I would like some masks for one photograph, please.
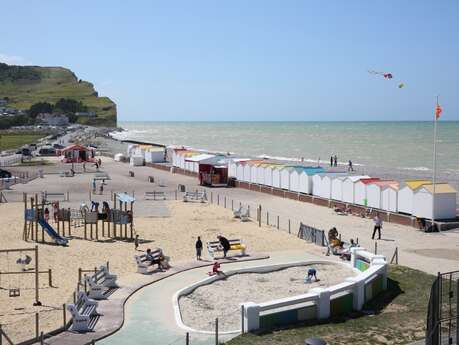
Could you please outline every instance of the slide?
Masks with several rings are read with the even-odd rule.
[[[58,245],[62,245],[64,246],[68,244],[68,240],[60,236],[53,228],[50,224],[43,219],[39,219],[38,222],[48,234]]]

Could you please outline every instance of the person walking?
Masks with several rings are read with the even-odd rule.
[[[196,258],[197,260],[201,260],[201,256],[203,245],[200,237],[199,235],[195,244],[196,254]]]
[[[139,237],[138,233],[135,237],[134,243],[135,247],[136,252],[137,251],[139,246]]]
[[[349,160],[348,163],[348,171],[352,171],[353,172],[354,171],[353,166],[353,164],[351,160]]]
[[[97,188],[96,184],[96,180],[94,179],[92,183],[92,190],[94,195],[96,192],[96,186]]]
[[[333,155],[331,155],[330,160],[330,167],[333,167],[334,163],[334,159]]]
[[[337,167],[338,161],[337,155],[335,153],[334,158],[334,166]]]
[[[374,224],[374,228],[372,236],[372,238],[373,240],[377,231],[378,233],[378,240],[382,239],[381,238],[381,230],[383,223],[384,222],[380,219],[379,214],[376,214],[376,215],[373,220]]]

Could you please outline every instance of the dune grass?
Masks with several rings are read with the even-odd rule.
[[[388,289],[371,302],[364,306],[364,311],[349,316],[334,319],[322,324],[305,324],[287,329],[282,329],[254,334],[247,334],[237,337],[226,343],[228,345],[303,345],[306,338],[313,337],[321,337],[330,344],[337,345],[348,345],[408,344],[424,337],[427,308],[431,285],[435,277],[419,271],[402,266],[390,266],[388,273]]]

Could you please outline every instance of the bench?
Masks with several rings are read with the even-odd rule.
[[[158,192],[154,191],[152,192],[145,192],[145,199],[148,200],[156,200],[160,199],[162,200],[166,200],[166,197],[164,192]]]
[[[241,239],[231,239],[233,240],[229,240],[230,246],[230,250],[228,251],[239,251],[241,256],[247,255],[246,254],[246,247],[243,243]],[[209,255],[211,258],[215,258],[215,254],[218,252],[223,252],[223,249],[219,241],[208,241],[207,244],[207,248]]]
[[[119,287],[117,283],[116,284],[117,276],[118,275],[110,274],[108,269],[106,265],[101,265],[99,269],[92,277],[96,284],[104,286],[110,288],[117,288]]]
[[[84,291],[79,291],[77,300],[75,304],[75,306],[77,310],[80,315],[85,315],[90,316],[97,315],[97,310],[98,302],[89,298]]]
[[[197,192],[185,192],[183,199],[184,202],[193,201],[198,201],[203,203],[207,201],[207,196],[205,191],[203,192],[195,191]]]
[[[86,332],[91,331],[94,327],[97,320],[98,315],[97,310],[98,302],[90,299],[84,292],[80,291],[78,294],[78,297],[75,304],[67,304],[67,310],[72,314],[72,323],[71,330],[78,332]]]
[[[93,299],[98,300],[106,299],[109,292],[109,287],[108,287],[98,284],[94,281],[93,277],[87,275],[86,274],[84,278],[86,283],[89,288],[88,296]]]
[[[247,221],[249,221],[249,216],[250,216],[249,212],[249,208],[243,208],[242,205],[239,209],[234,211],[233,214],[235,218],[237,218],[241,219],[242,222]]]
[[[144,254],[140,255],[136,255],[134,256],[137,266],[137,272],[143,274],[147,274],[152,273],[151,267],[155,265],[155,264],[150,263],[152,262],[147,258],[147,254]],[[161,263],[161,267],[166,269],[170,267],[169,263],[170,259],[169,257],[163,255],[162,250],[163,249],[157,248],[151,251],[151,256],[153,257],[154,261],[159,261],[162,254],[163,260]]]

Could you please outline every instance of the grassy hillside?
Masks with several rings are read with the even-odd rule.
[[[39,102],[45,102],[54,103],[63,98],[70,98],[81,102],[88,107],[90,111],[95,111],[98,117],[94,118],[80,118],[78,123],[106,126],[116,126],[116,104],[107,97],[99,97],[92,84],[78,79],[72,71],[61,67],[16,66],[9,66],[5,64],[0,64],[0,98],[9,97],[8,106],[14,107],[20,109],[29,109],[32,104]]]

